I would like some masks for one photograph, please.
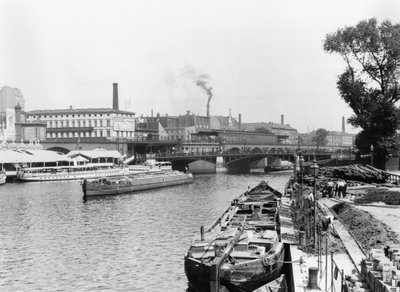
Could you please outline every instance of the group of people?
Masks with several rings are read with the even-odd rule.
[[[346,197],[347,184],[345,180],[331,181],[331,180],[327,182],[323,195],[324,196],[328,195],[329,198],[333,197],[344,198]]]

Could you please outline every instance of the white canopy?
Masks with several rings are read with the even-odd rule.
[[[82,156],[90,159],[103,158],[110,158],[123,159],[123,155],[121,155],[121,153],[116,150],[110,150],[99,148],[91,150],[75,150],[71,151],[66,155],[69,157],[73,158],[77,156]]]
[[[23,163],[42,162],[46,162],[73,161],[69,157],[62,153],[46,150],[28,150],[24,151],[8,150],[0,150],[0,163]]]

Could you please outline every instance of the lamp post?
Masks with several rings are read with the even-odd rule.
[[[316,205],[317,207],[316,200],[317,202],[316,195],[316,178],[318,175],[319,167],[314,159],[313,163],[310,168],[311,170],[311,175],[312,173],[314,180],[313,185],[313,189],[314,207],[314,254],[316,254],[316,224],[317,210]]]
[[[299,165],[300,163],[301,179],[301,193],[303,193],[303,172],[304,162],[304,158],[300,153]]]
[[[371,166],[373,166],[373,155],[374,147],[371,143],[370,149],[371,153]]]

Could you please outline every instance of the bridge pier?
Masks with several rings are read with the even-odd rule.
[[[221,156],[217,156],[216,159],[216,172],[219,173],[223,172],[227,172],[227,168],[225,167],[224,158]]]

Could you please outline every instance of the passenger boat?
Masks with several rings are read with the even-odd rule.
[[[276,279],[281,275],[284,258],[284,247],[281,241],[279,214],[281,193],[269,186],[266,182],[262,181],[259,185],[247,191],[237,198],[233,200],[230,207],[206,229],[200,227],[200,232],[193,240],[184,258],[185,273],[189,281],[189,286],[195,290],[202,290],[207,287],[212,291],[217,291],[223,285],[230,291],[252,291]]]
[[[143,163],[144,164],[134,165],[128,165],[126,171],[127,169],[127,174],[143,173],[147,172],[172,171],[172,163],[168,161],[157,161],[154,159],[148,159],[148,160]]]
[[[190,173],[185,173],[177,171],[161,171],[159,172],[152,172],[130,175],[126,175],[118,177],[112,177],[88,180],[84,179],[82,186],[84,197],[107,195],[115,195],[143,190],[151,189],[183,184],[189,183],[193,183],[193,175]]]
[[[112,163],[89,163],[91,164],[75,165],[60,166],[46,167],[25,167],[20,169],[17,173],[17,179],[21,181],[49,181],[72,180],[78,180],[112,176],[119,176],[124,174],[126,170],[124,168],[117,166]]]

